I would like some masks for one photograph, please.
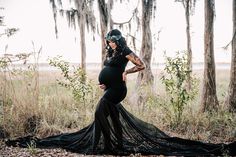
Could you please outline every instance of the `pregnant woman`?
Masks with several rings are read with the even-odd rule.
[[[104,62],[104,66],[99,75],[99,87],[104,90],[104,94],[98,103],[95,113],[95,119],[91,124],[77,132],[71,133],[66,133],[41,139],[34,137],[25,137],[6,141],[7,145],[24,147],[28,147],[33,142],[38,148],[51,148],[60,147],[75,152],[83,154],[101,154],[124,155],[139,153],[146,155],[159,155],[184,156],[208,156],[231,155],[236,155],[236,142],[228,144],[218,144],[206,143],[174,137],[170,137],[153,125],[140,120],[124,109],[120,103],[126,96],[127,91],[126,84],[126,75],[132,73],[142,70],[145,68],[144,64],[136,54],[129,49],[124,38],[119,30],[115,29],[109,32],[105,38],[107,43],[107,52],[106,59]],[[135,66],[129,69],[125,70],[128,61],[131,61]]]
[[[126,85],[126,76],[127,74],[136,72],[144,69],[144,63],[127,47],[125,39],[122,36],[119,30],[116,29],[109,32],[106,37],[107,47],[107,54],[106,59],[104,62],[104,67],[99,75],[99,83],[100,88],[104,89],[104,94],[96,110],[95,115],[95,136],[93,145],[95,150],[101,136],[101,133],[103,133],[104,143],[104,152],[114,152],[113,148],[116,148],[122,150],[122,127],[121,123],[119,119],[119,113],[117,108],[119,103],[126,97],[127,90]],[[126,66],[129,60],[136,65],[134,67],[125,71]],[[115,132],[114,133],[114,140],[111,135],[111,131]],[[109,123],[109,118],[112,123]]]

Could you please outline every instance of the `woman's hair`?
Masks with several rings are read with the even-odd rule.
[[[119,52],[122,52],[124,49],[125,47],[126,49],[127,45],[125,38],[123,37],[121,32],[117,29],[112,29],[114,30],[109,31],[106,36],[105,38],[106,40],[106,45],[107,43],[106,49],[109,51],[107,52],[111,51],[112,51],[112,50],[109,45],[109,42],[107,41],[112,41],[116,43],[117,47],[117,49],[115,49]]]

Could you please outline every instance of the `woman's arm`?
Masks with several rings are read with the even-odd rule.
[[[134,64],[135,64],[135,66],[131,68],[124,71],[123,76],[123,80],[126,81],[126,75],[130,73],[134,73],[142,70],[145,69],[145,65],[141,59],[134,53],[133,52],[131,53],[125,57]]]
[[[145,70],[145,66],[142,60],[134,53],[131,53],[125,57],[132,62],[134,65],[135,63],[135,66],[131,68],[126,70],[126,72],[125,70],[126,74],[132,73],[143,70],[144,68]]]

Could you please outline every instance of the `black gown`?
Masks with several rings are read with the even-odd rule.
[[[114,57],[108,58],[104,63],[104,67],[99,75],[99,83],[107,85],[103,96],[99,101],[96,108],[94,121],[86,127],[74,133],[65,133],[40,139],[31,136],[18,138],[13,140],[6,140],[6,145],[13,146],[28,147],[29,144],[33,142],[39,148],[62,148],[74,152],[85,154],[95,154],[127,155],[139,153],[145,155],[160,155],[183,156],[215,156],[228,154],[229,155],[236,155],[236,142],[228,144],[221,143],[217,144],[209,143],[205,143],[198,141],[183,139],[175,137],[171,137],[166,134],[153,125],[145,122],[139,119],[130,113],[119,103],[125,98],[127,91],[126,85],[124,81],[122,81],[122,74],[126,66],[128,61],[125,56],[132,52],[129,48],[125,48],[123,51]]]

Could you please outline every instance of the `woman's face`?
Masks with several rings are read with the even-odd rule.
[[[113,50],[117,48],[117,47],[116,43],[112,41],[108,41],[109,45]]]

